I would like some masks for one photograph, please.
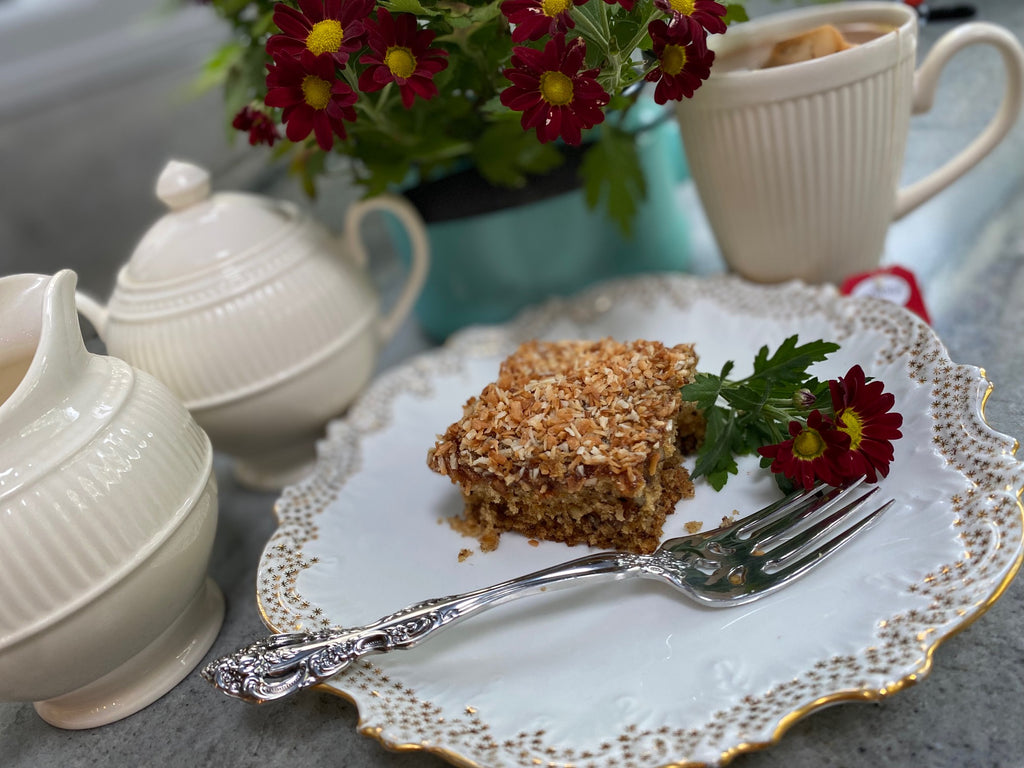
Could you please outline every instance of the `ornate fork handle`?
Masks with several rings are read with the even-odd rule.
[[[661,552],[652,555],[606,552],[591,555],[471,592],[417,603],[363,627],[275,634],[210,663],[201,673],[205,679],[230,696],[257,703],[275,700],[321,682],[343,670],[363,655],[409,648],[441,630],[496,605],[543,591],[550,587],[577,583],[581,580],[620,579],[635,576],[662,576]]]

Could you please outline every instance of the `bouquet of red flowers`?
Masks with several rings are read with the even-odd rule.
[[[621,124],[645,81],[659,104],[690,97],[710,73],[715,54],[707,46],[708,35],[725,33],[729,21],[746,19],[742,5],[702,0],[304,0],[285,3],[268,0],[212,0],[211,5],[234,26],[235,38],[211,58],[206,73],[224,84],[228,114],[235,127],[247,133],[250,143],[270,145],[288,154],[311,190],[328,152],[352,157],[355,177],[371,195],[409,178],[410,171],[423,178],[468,162],[494,185],[515,186],[525,183],[527,175],[546,172],[561,162],[557,142],[578,146],[597,125],[593,145],[599,159],[583,166],[589,199],[606,198],[612,216],[626,225],[643,182],[631,135]]]

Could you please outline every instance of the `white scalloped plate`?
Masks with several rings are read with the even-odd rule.
[[[437,434],[460,415],[462,403],[495,376],[500,359],[526,338],[645,338],[696,343],[703,369],[716,372],[727,358],[737,360],[737,376],[747,371],[759,345],[775,346],[788,335],[835,340],[843,348],[813,372],[824,378],[844,373],[855,362],[886,383],[906,421],[885,489],[897,502],[875,526],[807,578],[762,601],[731,609],[702,609],[655,582],[618,582],[555,592],[502,606],[408,651],[376,656],[330,681],[328,688],[356,702],[362,731],[392,748],[430,750],[461,766],[552,766],[641,768],[692,763],[723,764],[738,753],[772,744],[796,719],[834,702],[879,699],[926,675],[938,643],[979,616],[1005,589],[1022,560],[1024,467],[1014,456],[1016,441],[987,427],[982,410],[990,385],[979,368],[954,364],[932,330],[905,310],[876,300],[840,298],[832,287],[756,286],[728,277],[657,276],[606,284],[568,301],[548,304],[505,326],[473,329],[378,379],[346,419],[331,424],[313,477],[285,490],[276,507],[280,525],[263,552],[258,575],[258,602],[265,621],[273,631],[364,624],[413,602],[477,588],[586,553],[581,549],[504,534],[497,552],[485,553],[442,521],[461,509],[457,489],[425,466],[425,454]],[[754,510],[776,494],[772,480],[751,460],[720,494],[699,482],[695,499],[680,503],[664,534],[680,535],[686,522],[699,519],[707,529],[735,510]]]

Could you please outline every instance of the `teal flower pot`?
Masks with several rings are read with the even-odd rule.
[[[687,175],[678,128],[670,112],[652,103],[639,105],[638,147],[648,190],[635,218],[632,237],[627,238],[600,208],[588,209],[576,172],[582,152],[568,147],[566,164],[522,190],[504,190],[491,187],[471,169],[407,190],[406,195],[426,221],[431,249],[431,268],[415,311],[422,328],[437,341],[466,325],[507,321],[525,307],[553,296],[570,295],[595,282],[627,274],[657,271],[684,271],[689,263],[686,219],[677,202],[677,186]],[[397,228],[392,232],[400,251],[409,247]]]

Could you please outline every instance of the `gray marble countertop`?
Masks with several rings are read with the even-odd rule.
[[[844,704],[819,711],[794,724],[771,748],[735,757],[736,768],[902,766],[1012,768],[1024,765],[1024,585],[1017,578],[985,615],[939,646],[931,673],[915,684],[875,704]],[[28,703],[0,703],[0,764],[8,768],[153,765],[182,766],[379,766],[383,768],[424,768],[449,764],[440,757],[420,751],[393,753],[360,732],[356,708],[342,698],[313,690],[271,705],[250,706],[217,694],[194,672],[168,694],[142,711],[114,724],[87,731],[61,731],[42,722]],[[1018,123],[1007,140],[961,181],[891,228],[885,261],[909,267],[918,274],[935,327],[954,361],[982,366],[995,386],[985,412],[992,428],[1018,438],[1024,435],[1024,162],[1024,125]],[[235,484],[227,459],[218,456],[216,467],[220,490],[220,520],[210,571],[228,599],[225,624],[208,657],[224,654],[266,632],[256,610],[254,579],[260,554],[275,527],[274,494],[249,492]],[[934,111],[913,121],[906,165],[908,180],[920,176],[976,132],[996,107],[978,85],[1000,77],[997,56],[967,51],[947,71]],[[38,265],[72,266],[82,274],[84,284],[100,292],[112,284],[111,261],[89,260],[88,248],[78,255],[38,256],[28,248],[12,254],[0,248],[0,273],[47,270]],[[999,22],[1024,38],[1024,5],[1016,0],[981,0],[979,17]],[[429,343],[410,321],[381,359],[381,368],[388,368]],[[723,267],[698,213],[693,235],[698,271],[715,272]],[[0,123],[0,157],[14,168],[9,126]],[[949,26],[932,22],[923,29],[923,51]],[[12,200],[6,199],[0,224],[16,230]],[[696,201],[692,188],[679,191],[685,202]],[[128,228],[126,243],[140,233]]]

